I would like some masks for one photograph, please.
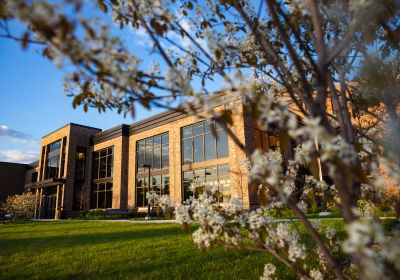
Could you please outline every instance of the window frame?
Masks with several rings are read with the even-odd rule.
[[[203,178],[202,182],[206,183],[212,181],[218,181],[218,185],[223,180],[228,180],[229,182],[229,195],[226,196],[223,191],[224,189],[222,191],[218,190],[221,195],[218,200],[221,203],[223,203],[225,198],[231,197],[231,190],[230,165],[227,163],[222,163],[224,164],[212,165],[203,167],[191,170],[183,171],[181,172],[182,188],[182,200],[183,204],[190,196],[193,196],[193,193],[189,190],[186,189],[185,180],[185,174],[191,174],[191,181],[186,182],[190,184],[199,175],[195,176],[196,172],[205,174],[201,177]],[[207,174],[207,169],[213,169],[216,168],[216,176],[211,177],[211,178],[206,175],[213,175],[211,174]],[[229,168],[227,174],[220,175],[220,169],[225,167]],[[226,184],[221,188],[228,187],[228,185]],[[210,178],[210,181],[206,179]]]
[[[181,165],[187,165],[219,159],[225,158],[229,158],[229,143],[228,138],[226,133],[220,125],[214,120],[207,120],[199,122],[187,126],[181,127],[180,141],[181,145]],[[206,156],[209,152],[207,149],[208,145],[206,145],[206,136],[211,135],[213,140],[213,151],[214,155],[210,157]],[[213,126],[215,129],[215,134],[217,135],[223,133],[226,140],[226,151],[219,151],[219,143],[221,143],[221,137],[216,137],[213,133]],[[195,143],[199,137],[201,140],[200,142],[202,146],[200,149],[202,156],[198,157],[201,159],[195,161],[195,153],[196,155]],[[186,143],[190,143],[188,145],[191,155],[188,161],[185,159],[189,158],[185,152],[186,150]],[[202,131],[196,134],[196,130]]]

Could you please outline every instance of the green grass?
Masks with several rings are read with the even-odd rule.
[[[205,253],[200,252],[191,239],[191,235],[181,231],[179,225],[173,224],[139,224],[127,223],[68,221],[70,222],[38,222],[7,224],[0,224],[0,279],[260,279],[265,262],[271,262],[277,265],[280,278],[288,279],[287,271],[271,257],[258,253],[224,251],[221,247]]]

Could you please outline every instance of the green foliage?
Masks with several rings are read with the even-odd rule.
[[[80,212],[80,216],[79,217],[80,219],[97,220],[101,220],[106,218],[105,211],[102,209],[93,209],[91,210],[84,210]]]

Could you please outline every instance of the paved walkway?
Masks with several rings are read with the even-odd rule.
[[[177,223],[177,221],[175,220],[125,220],[123,219],[119,220],[96,220],[70,219],[61,219],[56,221],[61,222],[118,222],[137,223],[147,223],[164,224]],[[44,222],[52,222],[57,220],[51,219],[36,219],[33,221]]]
[[[97,220],[65,219],[61,219],[57,221],[60,222],[112,222],[116,222],[116,223],[120,222],[133,223],[144,224],[148,223],[157,224],[170,224],[177,223],[177,221],[175,220],[128,220],[124,219],[112,220]],[[271,222],[279,223],[277,222],[296,222],[300,220],[293,218],[291,219],[275,219]],[[327,217],[321,218],[317,217],[315,218],[310,218],[307,220],[321,220],[319,221],[328,220],[343,220],[343,218],[331,218]],[[36,219],[33,221],[46,222],[53,222],[57,220],[52,219]],[[396,219],[396,217],[381,217],[378,219],[385,220],[389,220]]]

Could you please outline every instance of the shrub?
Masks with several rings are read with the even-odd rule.
[[[1,208],[5,211],[13,214],[13,220],[20,219],[31,219],[33,218],[33,214],[35,210],[36,204],[36,195],[32,193],[28,192],[29,193],[24,193],[20,195],[16,195],[10,196],[7,198],[6,202],[2,204]]]

